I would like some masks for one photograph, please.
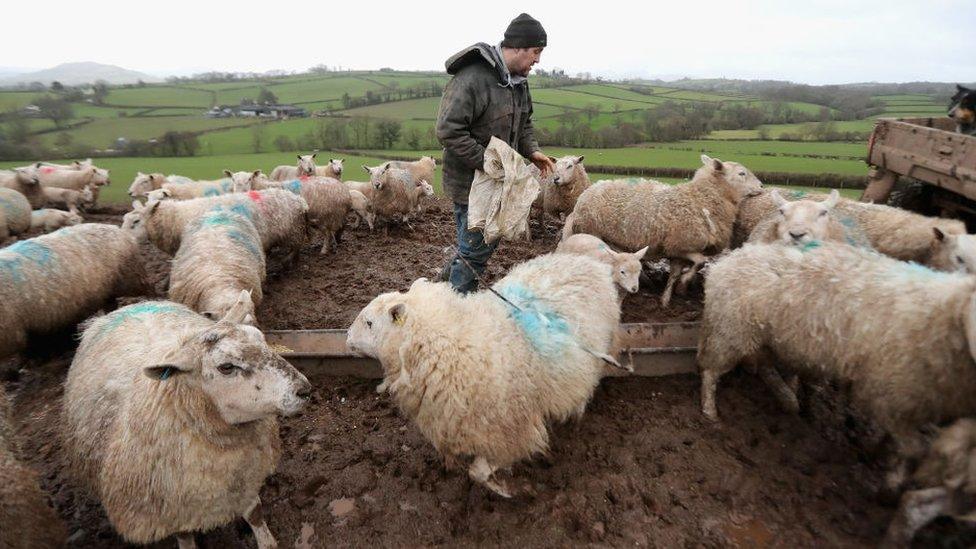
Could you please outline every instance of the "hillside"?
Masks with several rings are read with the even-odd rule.
[[[48,85],[55,81],[71,86],[93,83],[100,80],[104,81],[112,85],[134,84],[141,80],[148,83],[160,81],[159,79],[143,73],[116,66],[91,62],[62,63],[54,67],[37,71],[17,74],[9,74],[0,76],[0,86],[6,86],[39,82]]]

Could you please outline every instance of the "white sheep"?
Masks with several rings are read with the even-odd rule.
[[[390,222],[401,221],[412,212],[413,205],[412,198],[416,192],[416,183],[409,171],[385,166],[372,167],[362,166],[370,175],[370,181],[372,188],[371,200],[376,219],[385,221],[384,226],[384,234],[388,234]]]
[[[16,352],[26,345],[28,333],[50,332],[69,325],[104,306],[105,301],[114,297],[143,295],[151,290],[146,282],[143,263],[136,240],[127,232],[117,227],[104,224],[89,223],[61,229],[53,233],[21,241],[0,250],[0,301],[3,305],[0,309],[0,358]]]
[[[235,304],[242,291],[247,291],[253,303],[249,312],[253,316],[263,297],[262,286],[266,276],[266,260],[259,233],[250,219],[225,207],[217,206],[189,224],[183,234],[180,247],[173,259],[170,275],[168,296],[170,300],[185,305],[211,319],[221,319]]]
[[[662,297],[662,305],[668,306],[676,282],[681,279],[679,289],[685,286],[709,257],[728,248],[739,202],[746,196],[761,190],[761,182],[742,165],[734,162],[724,162],[701,154],[702,165],[690,182],[663,188],[650,184],[607,184],[590,186],[580,197],[564,229],[564,236],[579,233],[593,234],[613,246],[628,251],[635,251],[645,246],[649,247],[647,256],[654,259],[665,258],[669,260],[671,272]]]
[[[554,253],[575,254],[587,256],[597,260],[610,266],[614,281],[623,291],[633,294],[639,290],[639,278],[641,271],[641,261],[647,250],[646,247],[633,253],[619,252],[614,251],[605,243],[597,237],[586,234],[575,234],[559,243]]]
[[[266,478],[275,471],[281,452],[276,415],[292,415],[303,409],[312,389],[307,379],[268,347],[261,331],[243,323],[250,298],[243,291],[237,306],[216,323],[181,305],[166,301],[142,302],[94,319],[87,325],[65,381],[62,416],[64,446],[71,472],[99,499],[114,529],[129,543],[148,544],[176,535],[181,547],[195,547],[193,532],[206,531],[243,517],[253,529],[259,549],[277,546],[263,517],[259,492]]]
[[[160,188],[168,191],[171,199],[178,200],[186,200],[203,197],[211,197],[234,193],[246,192],[251,189],[235,183],[229,175],[230,171],[224,170],[225,177],[221,179],[212,181],[206,180],[196,181],[189,183],[164,183]]]
[[[434,194],[433,186],[425,180],[418,181],[413,189],[408,189],[408,194],[410,202],[410,212],[418,214],[422,213],[423,209],[422,201],[426,198],[432,197]],[[409,214],[404,218],[406,222],[409,218]]]
[[[49,166],[35,165],[40,183],[47,188],[54,187],[81,191],[86,187],[92,187],[93,201],[97,201],[99,195],[100,187],[110,184],[109,172],[93,165],[78,169],[61,169]]]
[[[342,176],[344,159],[339,158],[337,159],[330,159],[328,164],[321,166],[316,166],[314,175],[321,177],[327,177],[341,180]]]
[[[179,248],[183,232],[188,224],[216,206],[227,207],[251,219],[260,234],[263,247],[267,251],[276,246],[282,246],[286,252],[286,262],[290,263],[295,259],[307,239],[307,219],[308,205],[302,197],[282,189],[269,189],[261,191],[253,191],[180,201],[158,201],[148,202],[144,205],[137,201],[132,204],[133,210],[123,217],[122,228],[131,231],[140,239],[145,237],[166,254],[173,255]]]
[[[91,186],[85,186],[81,191],[66,188],[50,187],[44,187],[43,189],[48,205],[64,208],[73,213],[77,213],[80,206],[84,206],[90,204],[94,201],[94,194]]]
[[[310,155],[297,155],[298,161],[296,166],[280,165],[274,168],[270,175],[270,179],[276,181],[285,181],[297,178],[301,176],[312,176],[316,175],[316,166],[314,160],[318,153],[314,153]]]
[[[130,197],[135,198],[145,196],[152,191],[160,189],[164,185],[168,183],[179,183],[161,173],[155,173],[145,174],[138,171],[129,188],[128,193]],[[181,183],[192,182],[192,180],[187,181],[180,181]]]
[[[7,549],[20,549],[38,548],[53,549],[63,547],[67,537],[64,525],[50,505],[38,482],[38,475],[30,468],[18,460],[19,447],[15,438],[12,411],[2,385],[0,385],[0,526],[0,547]]]
[[[352,209],[352,199],[349,188],[339,180],[329,177],[304,177],[297,179],[269,184],[291,192],[304,198],[308,204],[308,220],[311,227],[316,229],[323,241],[321,253],[325,254],[331,250],[336,252],[346,221],[346,216]]]
[[[409,171],[415,181],[425,180],[428,181],[434,181],[434,174],[436,166],[436,159],[430,156],[423,156],[415,161],[390,161],[383,164],[380,167],[400,169]]]
[[[945,234],[966,234],[964,222],[958,220],[928,217],[898,208],[883,205],[864,203],[841,198],[832,210],[832,215],[839,220],[848,232],[863,236],[869,245],[879,252],[897,259],[929,265],[934,243],[933,229],[938,228]],[[732,246],[736,247],[745,242],[758,223],[779,207],[772,201],[771,191],[765,190],[756,195],[748,197],[742,201],[733,232]],[[800,191],[786,191],[785,197],[792,200],[800,199],[818,201],[826,200],[827,194]]]
[[[46,198],[43,191],[44,186],[40,184],[39,173],[35,165],[24,167],[8,170],[0,171],[0,188],[5,188],[17,191],[26,197],[32,209],[36,209],[44,207],[46,203]]]
[[[962,234],[947,234],[937,227],[933,228],[934,240],[933,249],[929,263],[932,268],[949,272],[955,271],[976,274],[976,235]]]
[[[375,216],[372,211],[372,207],[368,198],[361,192],[354,189],[350,189],[351,207],[359,221],[365,221],[370,231],[374,229],[374,220]]]
[[[873,251],[835,242],[812,242],[800,247],[749,244],[712,264],[705,285],[705,303],[697,358],[702,378],[702,411],[708,418],[718,419],[715,396],[718,379],[742,360],[760,361],[761,371],[769,372],[773,366],[762,360],[767,352],[786,362],[786,366],[851,384],[854,400],[894,437],[900,458],[916,458],[920,450],[919,426],[976,414],[976,362],[976,276],[938,272],[920,265],[897,261]],[[890,478],[895,484],[903,471],[895,470]]]
[[[371,182],[345,181],[344,183],[352,190],[357,190],[369,199],[372,200],[373,190],[373,186]]]
[[[19,192],[5,187],[0,187],[0,213],[2,213],[4,222],[0,224],[0,242],[11,236],[15,236],[25,232],[31,229],[31,205],[27,198]]]
[[[845,226],[832,215],[832,210],[836,205],[840,194],[834,189],[829,198],[822,202],[818,202],[807,200],[787,201],[774,189],[769,195],[778,208],[757,224],[749,238],[750,243],[772,243],[777,242],[789,245],[802,245],[814,241],[831,240],[845,242],[854,245],[866,245],[862,238],[856,240],[854,235],[848,236]]]
[[[548,175],[540,179],[541,192],[532,207],[537,211],[544,233],[546,229],[546,216],[553,216],[562,219],[572,212],[578,199],[583,192],[591,186],[591,182],[583,164],[584,156],[576,156],[571,155],[551,160],[555,161],[555,169]],[[527,238],[531,241],[531,234],[527,232]]]
[[[401,410],[448,461],[465,455],[475,458],[467,471],[472,479],[506,498],[511,494],[493,475],[495,471],[548,449],[548,424],[581,416],[602,374],[621,314],[608,266],[586,256],[543,255],[517,266],[493,287],[513,305],[486,291],[462,297],[447,284],[416,280],[407,293],[385,293],[376,298],[360,312],[349,330],[347,344],[352,351],[380,359],[384,370],[384,381],[377,390],[389,392]]]
[[[963,418],[942,429],[912,476],[913,488],[902,495],[899,507],[889,526],[886,537],[881,546],[893,548],[910,547],[917,531],[939,516],[947,515],[966,522],[973,522],[976,509],[976,420],[971,418]]]
[[[77,225],[83,222],[82,218],[79,214],[62,210],[52,209],[46,209],[35,210],[31,212],[30,229],[35,230],[41,229],[45,233],[49,233],[64,227]]]

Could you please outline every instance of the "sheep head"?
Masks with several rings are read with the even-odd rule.
[[[809,200],[787,201],[774,189],[771,193],[771,198],[778,208],[776,227],[777,240],[785,244],[803,244],[813,241],[821,241],[827,239],[831,221],[830,212],[836,205],[839,199],[839,194],[837,190],[833,190],[827,199],[821,202]]]

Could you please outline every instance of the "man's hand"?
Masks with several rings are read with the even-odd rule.
[[[531,155],[529,159],[540,171],[543,176],[554,171],[555,167],[554,161],[549,157],[540,151],[536,151]]]

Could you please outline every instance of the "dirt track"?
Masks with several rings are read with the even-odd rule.
[[[592,544],[655,546],[868,546],[880,539],[893,509],[879,504],[881,438],[845,407],[841,392],[830,389],[812,391],[799,418],[782,414],[761,384],[746,373],[727,376],[720,394],[723,424],[714,426],[699,417],[697,377],[605,379],[580,423],[554,426],[550,455],[516,466],[508,480],[522,492],[512,501],[501,500],[469,482],[463,472],[446,470],[430,445],[399,415],[387,397],[374,394],[375,382],[346,378],[331,378],[307,372],[316,389],[310,406],[301,416],[281,422],[285,453],[278,471],[262,491],[269,524],[282,547],[292,547],[304,528],[314,546],[407,546],[427,545],[556,546]],[[257,314],[263,329],[344,328],[376,293],[405,288],[418,276],[434,276],[449,254],[453,226],[446,204],[439,203],[412,230],[396,228],[387,236],[348,230],[337,255],[321,256],[309,246],[295,270],[283,273],[273,259],[266,297]],[[39,341],[27,355],[7,361],[6,389],[14,396],[26,461],[36,468],[77,546],[122,546],[99,507],[64,476],[56,433],[61,383],[71,359],[71,341],[62,336]],[[624,321],[697,320],[701,297],[679,298],[668,312],[657,307],[657,294],[644,290],[624,302]],[[492,263],[488,278],[501,277],[510,265],[555,247],[555,234],[534,243],[505,243]],[[249,530],[242,522],[197,537],[204,547],[255,546]],[[164,291],[169,266],[165,256],[146,246],[158,292]],[[95,221],[118,222],[118,212],[93,216]]]

